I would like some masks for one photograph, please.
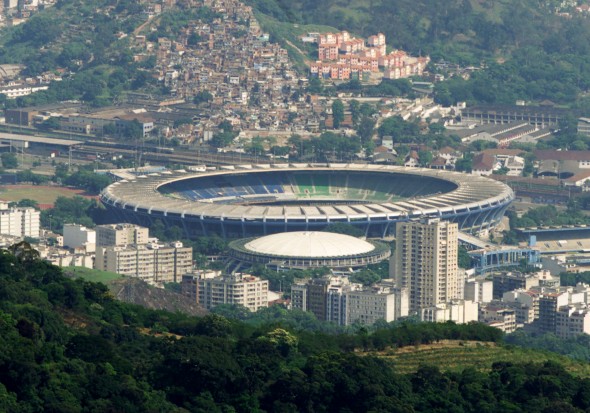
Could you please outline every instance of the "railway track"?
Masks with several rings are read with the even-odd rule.
[[[163,152],[151,147],[144,147],[141,151],[141,159],[156,164],[165,164],[176,163],[190,165],[225,165],[248,164],[269,163],[270,159],[263,157],[255,157],[250,155],[234,153],[229,154],[225,153],[214,153],[203,151],[195,151],[183,150],[182,154],[176,151],[173,152]],[[136,158],[140,156],[137,150],[117,146],[85,144],[77,148],[73,149],[73,156],[81,155],[81,157],[95,155],[122,155],[129,157]]]

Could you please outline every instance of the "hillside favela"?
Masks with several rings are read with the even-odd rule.
[[[243,0],[0,0],[0,413],[194,412],[213,413],[432,413],[583,413],[590,409],[590,0]]]

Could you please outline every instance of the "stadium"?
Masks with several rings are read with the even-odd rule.
[[[327,267],[335,269],[346,269],[363,267],[383,261],[390,257],[391,251],[387,244],[369,240],[362,240],[349,235],[327,232],[302,231],[298,232],[281,233],[258,237],[240,239],[230,242],[228,254],[230,259],[229,266],[235,265],[231,261],[238,263],[237,268],[247,265],[261,264],[267,266],[279,268],[302,269],[309,269]]]
[[[483,177],[429,169],[363,164],[278,164],[229,166],[193,173],[183,171],[169,171],[139,176],[131,180],[122,180],[107,187],[101,194],[100,198],[114,220],[149,226],[156,220],[181,227],[189,238],[205,235],[217,234],[226,238],[242,238],[283,232],[320,230],[331,224],[346,223],[359,228],[369,237],[386,237],[394,234],[396,222],[427,217],[436,217],[458,223],[461,230],[474,233],[480,232],[496,225],[513,199],[513,191],[505,184]]]

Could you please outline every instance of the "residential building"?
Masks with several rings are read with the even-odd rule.
[[[373,324],[378,320],[383,320],[387,322],[393,321],[402,316],[408,316],[407,307],[408,297],[407,290],[403,289],[396,289],[384,286],[374,286],[374,287],[362,290],[350,291],[346,294],[346,320],[342,324],[347,325],[356,324],[369,325]]]
[[[0,201],[0,234],[5,235],[9,235],[19,237],[24,237],[39,238],[40,234],[40,212],[32,208],[9,207],[8,203]]]
[[[361,284],[351,283],[346,276],[329,275],[318,279],[312,279],[294,283],[291,289],[291,308],[313,312],[320,320],[333,322],[343,326],[357,323],[367,325],[372,324],[376,321],[382,319],[389,322],[408,315],[408,305],[409,297],[406,289],[396,288],[393,280],[382,280],[382,282],[371,287],[364,288]]]
[[[560,308],[574,303],[571,300],[570,294],[566,291],[555,290],[553,291],[541,294],[539,300],[539,328],[542,333],[556,333],[557,321],[557,313]]]
[[[77,224],[64,224],[63,231],[63,246],[74,249],[77,248],[84,247],[87,252],[94,252],[96,245],[96,231]]]
[[[133,244],[122,246],[97,247],[95,265],[96,269],[113,272],[137,278],[153,283],[179,282],[182,276],[192,270],[192,247],[184,247],[181,242],[174,242],[167,245],[151,244]]]
[[[423,321],[432,322],[441,322],[452,321],[456,323],[461,324],[478,321],[478,303],[466,300],[453,300],[443,303],[439,303],[433,306],[423,308],[419,310],[420,319]]]
[[[491,303],[481,307],[480,306],[479,321],[500,329],[506,333],[511,333],[515,331],[517,327],[517,320],[516,311],[508,306],[503,305],[503,303]]]
[[[268,280],[262,280],[258,277],[242,273],[222,276],[215,273],[203,273],[199,274],[187,274],[182,277],[182,290],[183,294],[192,298],[196,299],[196,302],[205,308],[210,309],[222,304],[230,304],[243,306],[254,312],[262,308],[268,307]]]
[[[462,299],[463,279],[458,273],[457,255],[458,247],[458,224],[431,218],[426,220],[397,223],[396,229],[397,245],[395,259],[395,275],[398,287],[408,289],[410,301],[410,311],[417,311],[423,308],[431,308],[439,304],[446,303],[454,299]]]
[[[475,175],[486,176],[492,175],[496,162],[494,157],[488,154],[480,153],[473,158],[472,165],[472,171],[471,173]]]
[[[516,271],[510,272],[505,271],[501,272],[492,273],[493,287],[493,295],[495,299],[501,299],[504,293],[515,290],[520,289],[528,290],[537,286],[544,286],[551,287],[558,286],[558,281],[546,270],[541,270],[534,273],[524,273]]]
[[[293,309],[298,309],[312,312],[319,320],[328,321],[333,321],[343,325],[345,318],[345,313],[346,303],[342,301],[345,294],[353,289],[359,288],[359,284],[350,284],[348,277],[340,276],[328,275],[324,277],[293,283],[291,289],[291,304]]]
[[[556,311],[556,323],[555,334],[559,337],[565,339],[570,339],[582,334],[590,334],[590,310],[585,302],[561,307]]]
[[[515,311],[516,321],[517,325],[532,324],[539,316],[539,298],[540,294],[533,291],[528,291],[521,289],[504,293],[502,300],[502,304]]]
[[[123,246],[133,244],[146,244],[149,240],[149,229],[147,228],[131,224],[110,224],[106,225],[100,225],[96,227],[96,240],[97,246]]]
[[[493,282],[484,278],[479,278],[475,278],[469,279],[465,281],[464,294],[464,299],[470,301],[481,303],[487,303],[493,300]]]

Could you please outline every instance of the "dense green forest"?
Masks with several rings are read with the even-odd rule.
[[[291,328],[276,320],[255,325],[232,321],[218,315],[197,318],[146,309],[114,301],[104,285],[65,278],[60,269],[38,259],[36,253],[24,243],[0,254],[0,412],[264,412],[475,412],[584,411],[590,407],[590,379],[573,376],[555,362],[531,364],[495,363],[490,370],[465,369],[459,372],[442,372],[438,368],[425,366],[410,375],[396,372],[395,364],[378,357],[375,351],[448,339],[499,343],[503,340],[501,331],[483,325],[427,324],[404,323],[381,328],[371,333],[361,329],[354,334],[330,334]]]

